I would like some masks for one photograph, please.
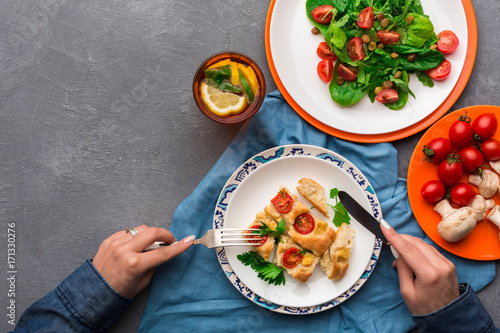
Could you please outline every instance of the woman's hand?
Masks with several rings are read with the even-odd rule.
[[[447,259],[433,247],[422,240],[418,238],[407,235],[400,235],[386,223],[381,228],[386,237],[396,251],[396,259],[393,265],[397,268],[400,284],[400,290],[405,303],[409,310],[413,315],[424,315],[440,309],[460,296],[458,282],[454,264]]]
[[[156,267],[187,250],[193,244],[194,236],[190,236],[175,244],[160,248],[147,252],[140,251],[157,241],[169,243],[177,242],[175,238],[171,232],[165,229],[142,225],[136,228],[138,235],[134,237],[125,231],[119,231],[103,241],[93,260],[94,266],[108,283],[118,292],[124,296],[129,297],[134,297],[143,289],[147,286],[153,274]]]

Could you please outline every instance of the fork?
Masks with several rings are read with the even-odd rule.
[[[192,244],[200,244],[204,245],[208,248],[235,246],[252,245],[263,239],[262,235],[255,234],[250,237],[245,234],[258,229],[246,228],[224,228],[222,229],[209,229],[203,237],[194,240]],[[142,252],[150,251],[158,248],[172,245],[178,243],[176,242],[170,244],[162,242],[155,242],[154,244],[142,250]]]

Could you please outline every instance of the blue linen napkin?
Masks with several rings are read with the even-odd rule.
[[[363,286],[349,299],[332,309],[309,315],[290,315],[273,312],[256,305],[238,292],[223,273],[214,250],[199,246],[193,246],[188,251],[159,267],[156,271],[143,317],[138,332],[161,332],[165,331],[186,332],[247,332],[252,331],[281,332],[302,331],[317,332],[323,331],[348,332],[406,332],[414,328],[413,321],[400,295],[397,271],[391,267],[393,258],[388,247],[383,247],[379,260],[372,274]],[[267,96],[260,111],[242,127],[239,133],[215,165],[190,196],[181,203],[174,214],[170,230],[179,239],[192,234],[201,236],[212,227],[215,204],[222,188],[233,172],[249,158],[262,151],[276,146],[290,144],[309,144],[327,148],[340,154],[349,160],[361,170],[376,191],[384,217],[398,232],[420,237],[429,243],[435,245],[424,233],[413,216],[408,199],[405,180],[397,177],[397,151],[390,143],[368,144],[348,142],[323,133],[306,122],[289,106],[279,92],[275,91]],[[456,265],[459,282],[469,282],[475,290],[479,290],[492,281],[495,275],[494,262],[482,262],[463,259],[439,249]]]

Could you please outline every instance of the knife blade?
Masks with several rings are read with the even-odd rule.
[[[385,245],[390,245],[380,228],[380,222],[376,219],[363,207],[353,198],[345,191],[339,191],[338,196],[342,204],[349,214],[353,216],[360,224],[377,237],[380,238]]]

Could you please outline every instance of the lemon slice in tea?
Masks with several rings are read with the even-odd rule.
[[[209,85],[203,82],[200,88],[201,98],[209,110],[216,115],[221,117],[225,117],[241,113],[245,109],[247,105],[247,101],[245,96],[223,91]]]

